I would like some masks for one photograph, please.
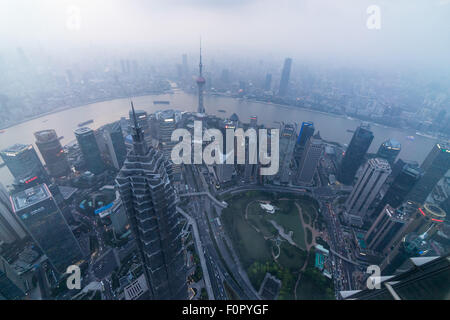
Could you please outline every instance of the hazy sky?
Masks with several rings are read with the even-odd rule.
[[[65,48],[80,47],[127,48],[177,52],[191,52],[197,47],[201,34],[205,49],[211,52],[222,52],[300,57],[366,63],[384,62],[417,65],[449,66],[450,54],[450,0],[273,0],[159,0],[0,0],[0,46],[12,49],[19,47],[39,47],[50,51]],[[381,11],[381,30],[369,30],[365,24],[369,16],[365,10],[371,5],[378,5]],[[72,19],[80,9],[80,21]]]

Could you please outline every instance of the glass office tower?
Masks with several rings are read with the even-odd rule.
[[[284,96],[287,94],[288,90],[290,76],[292,64],[292,59],[290,58],[286,58],[284,62],[284,64],[281,77],[279,89],[279,96]]]
[[[16,144],[1,151],[0,150],[0,155],[4,162],[15,179],[15,184],[31,185],[46,182],[48,177],[46,172],[35,150],[32,145]]]
[[[369,125],[362,125],[357,128],[347,149],[344,157],[342,161],[340,173],[339,178],[340,182],[348,185],[352,184],[357,171],[360,166],[363,162],[367,151],[369,148],[374,136],[370,129]]]
[[[25,296],[25,292],[27,291],[27,285],[25,281],[21,278],[11,266],[4,258],[0,256],[0,301],[2,297],[9,300],[18,300]]]
[[[153,299],[187,299],[187,293],[186,272],[182,247],[181,232],[182,226],[180,214],[176,210],[176,196],[173,189],[171,180],[172,176],[171,168],[168,161],[164,157],[162,153],[151,147],[147,146],[141,129],[133,108],[133,149],[129,153],[123,167],[115,180],[133,233],[135,237],[139,253],[151,294]]]
[[[377,153],[377,157],[387,159],[391,166],[392,166],[401,150],[401,143],[394,139],[390,139],[384,142],[383,142],[379,148]]]
[[[67,175],[70,171],[70,167],[68,161],[55,130],[43,130],[34,133],[36,140],[36,144],[46,164],[48,170],[51,176],[56,178]]]
[[[438,182],[447,172],[450,168],[450,145],[446,144],[436,144],[432,149],[420,167],[424,172],[423,176],[417,183],[408,195],[408,198],[419,203],[424,203],[430,193]]]
[[[83,127],[75,130],[75,135],[87,166],[88,170],[93,173],[96,174],[102,173],[105,169],[105,168],[97,142],[94,131],[87,127]]]
[[[67,267],[82,261],[82,252],[78,242],[76,239],[46,184],[42,184],[25,190],[13,195],[11,198],[13,210],[35,242],[41,249],[48,258],[53,267],[60,273],[65,273]]]

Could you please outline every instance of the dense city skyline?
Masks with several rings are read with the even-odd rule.
[[[252,308],[235,312],[231,304],[221,311],[214,306],[200,307],[205,300],[248,300],[250,304],[275,300],[448,300],[450,264],[450,80],[448,70],[449,45],[443,41],[450,4],[449,0],[371,3],[366,0],[338,6],[334,1],[235,1],[171,0],[163,2],[117,1],[19,1],[4,11],[13,18],[8,33],[0,31],[6,49],[0,60],[0,300],[198,300],[198,306],[182,301],[181,315],[259,313]]]

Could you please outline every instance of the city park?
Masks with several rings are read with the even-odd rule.
[[[321,274],[319,270],[314,268],[315,250],[315,245],[319,243],[325,244],[321,237],[323,226],[323,221],[320,216],[319,207],[316,201],[308,196],[302,196],[286,193],[254,191],[249,191],[227,196],[223,199],[230,205],[222,213],[222,220],[236,250],[242,265],[245,269],[254,288],[258,290],[267,272],[281,280],[282,283],[278,299],[334,299],[334,293],[332,281]]]

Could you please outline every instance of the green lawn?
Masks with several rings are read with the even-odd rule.
[[[317,210],[316,206],[311,202],[313,201],[303,201],[299,203],[302,209],[302,213],[307,214],[312,221],[316,218],[317,214]]]
[[[245,221],[244,217],[246,204],[251,202],[244,198],[235,198],[232,202],[228,202],[232,205],[225,209],[222,217],[225,227],[233,242],[234,247],[237,251],[243,265],[247,268],[255,261],[266,261],[271,259],[270,243],[265,240],[262,235],[255,230],[252,226]]]
[[[310,219],[316,216],[314,201],[305,197],[288,197],[269,193],[254,191],[226,197],[229,207],[223,210],[222,219],[225,229],[230,237],[244,267],[257,291],[266,272],[270,272],[279,277],[283,283],[279,299],[294,299],[294,287],[299,271],[306,259],[306,252],[301,248],[306,249],[304,230],[295,202],[299,204]],[[283,228],[285,233],[293,232],[292,239],[300,248],[291,245],[283,239],[280,246],[280,255],[275,262],[270,250],[274,245],[273,240],[265,240],[264,237],[272,238],[279,233],[269,220],[274,221]],[[261,209],[259,202],[254,200],[269,200],[277,209],[274,214],[270,214]],[[248,220],[245,220],[245,210],[248,204]],[[281,198],[289,198],[289,200],[278,200]],[[255,226],[260,232],[255,231]]]
[[[303,219],[306,225],[307,223],[309,226],[310,222],[311,224],[310,217],[307,213],[303,212],[302,213]]]
[[[272,220],[282,227],[285,233],[293,232],[292,239],[301,249],[306,249],[303,226],[300,219],[297,207],[296,208],[294,200],[285,201],[284,199],[279,201],[273,201],[272,204],[278,208],[273,215],[266,212],[260,207],[260,203],[256,201],[252,203],[248,206],[248,221],[260,231],[266,237],[271,237],[278,234],[277,230],[270,221]]]
[[[307,233],[307,241],[308,245],[310,245],[312,241],[312,231],[308,228],[306,229]]]
[[[256,201],[248,205],[248,215],[247,217],[249,222],[255,227],[266,237],[271,237],[274,235],[278,234],[276,228],[269,222],[269,218],[273,215],[268,214],[260,207],[260,203]]]
[[[290,245],[286,242],[283,242],[280,247],[281,250],[279,258],[277,260],[281,265],[289,269],[294,272],[298,272],[298,271],[303,265],[305,261],[306,257],[306,252],[294,246]]]
[[[293,231],[292,239],[301,249],[306,249],[304,233],[304,229],[299,216],[298,210],[293,201],[278,201],[284,203],[289,203],[289,205],[285,206],[280,210],[274,213],[276,214],[270,215],[269,220],[273,220],[279,225],[283,227],[285,233],[289,233],[289,231]]]

